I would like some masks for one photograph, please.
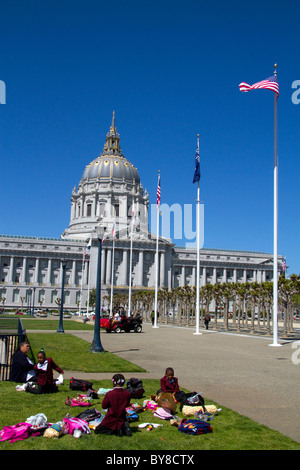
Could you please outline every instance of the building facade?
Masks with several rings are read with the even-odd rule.
[[[101,227],[103,235],[101,269],[102,305],[106,303],[102,294],[110,293],[112,284],[115,292],[128,292],[130,284],[133,290],[155,289],[156,273],[156,236],[150,232],[148,222],[149,196],[141,183],[138,170],[123,156],[120,145],[120,138],[115,125],[115,115],[113,119],[101,154],[86,166],[78,186],[73,189],[71,197],[71,208],[69,225],[59,238],[28,237],[0,235],[0,301],[6,309],[17,309],[33,306],[52,309],[57,308],[61,295],[62,273],[62,260],[66,261],[64,291],[64,308],[86,310],[90,290],[96,286],[98,247],[97,227]],[[213,249],[202,248],[200,252],[200,285],[228,282],[262,282],[272,280],[273,274],[272,254],[255,252]],[[159,237],[158,270],[158,287],[172,288],[187,285],[196,286],[196,249],[176,247],[169,238]],[[278,256],[279,272],[282,268],[283,257]]]

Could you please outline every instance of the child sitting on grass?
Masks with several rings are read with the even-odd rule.
[[[65,373],[53,360],[51,357],[47,358],[44,350],[41,350],[37,356],[38,364],[34,365],[34,369],[36,373],[37,379],[37,387],[31,386],[28,384],[25,389],[27,391],[34,394],[53,393],[59,391],[54,381],[53,376],[53,370],[55,370],[61,374]]]
[[[157,395],[162,392],[174,394],[179,391],[178,377],[174,377],[174,369],[170,367],[168,367],[165,372],[165,376],[161,378],[160,383],[160,390],[157,391]]]
[[[102,408],[107,409],[107,413],[101,422],[95,430],[95,434],[114,434],[120,436],[131,436],[132,434],[129,424],[126,420],[126,408],[130,405],[131,393],[127,390],[122,388],[125,383],[125,377],[121,374],[115,374],[112,379],[114,388],[106,393],[102,402]]]

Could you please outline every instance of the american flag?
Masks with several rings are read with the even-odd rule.
[[[200,179],[200,162],[199,147],[199,143],[196,150],[195,161],[195,170],[193,179],[193,183],[198,182]]]
[[[160,181],[160,175],[159,173],[158,179],[157,194],[157,207],[159,207],[161,198],[161,194]]]
[[[261,81],[256,83],[252,85],[246,84],[248,83],[243,82],[239,84],[240,91],[245,92],[256,89],[267,89],[273,91],[278,95],[279,95],[279,87],[278,80],[276,75],[273,75],[273,76]]]

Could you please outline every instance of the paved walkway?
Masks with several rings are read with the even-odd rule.
[[[272,346],[272,337],[233,334],[200,329],[201,335],[195,335],[195,329],[161,325],[155,329],[149,324],[143,324],[143,332],[139,334],[135,333],[108,334],[101,330],[101,341],[104,349],[143,367],[148,373],[136,374],[137,373],[125,374],[126,379],[133,377],[161,379],[167,366],[173,367],[181,385],[186,388],[203,394],[203,396],[216,402],[221,406],[230,408],[256,421],[280,432],[300,442],[300,418],[299,387],[300,361],[300,344],[286,341],[278,341],[283,346],[277,347]],[[70,371],[65,373],[66,379],[72,376],[97,380],[111,378],[113,374],[95,374]],[[91,343],[93,338],[93,331],[72,331],[73,334],[82,338]]]

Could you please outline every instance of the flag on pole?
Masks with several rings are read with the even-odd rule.
[[[161,196],[160,180],[160,174],[159,172],[158,179],[157,194],[157,208],[159,208]]]
[[[115,234],[116,236],[115,229],[115,223],[114,221],[112,228],[112,236],[114,240],[115,238]]]
[[[239,84],[240,91],[245,92],[256,89],[267,89],[273,91],[278,95],[279,95],[279,86],[277,76],[275,73],[273,76],[261,81],[256,83],[252,85],[246,84],[248,83],[243,82]]]
[[[282,266],[282,270],[285,272],[287,267],[286,264],[286,259],[285,259]]]
[[[84,249],[83,260],[85,260],[86,255],[90,253],[91,241],[91,239],[89,239],[89,241],[87,245],[86,245]]]
[[[195,161],[195,170],[193,179],[193,183],[195,183],[199,181],[200,179],[200,164],[199,147],[199,142],[196,150]]]

